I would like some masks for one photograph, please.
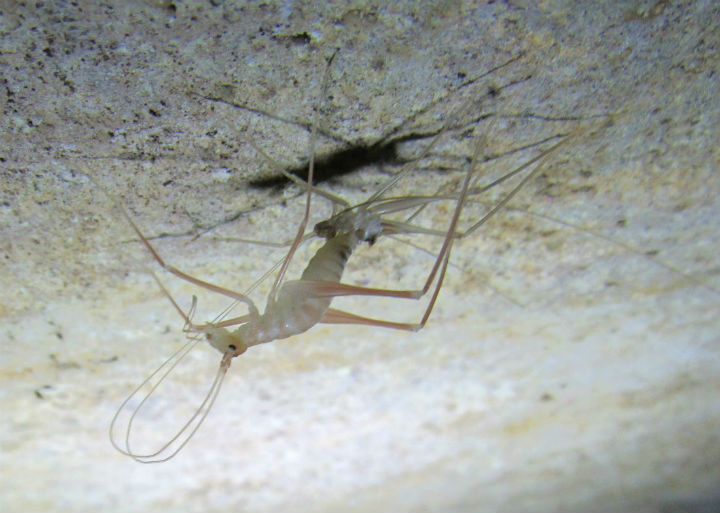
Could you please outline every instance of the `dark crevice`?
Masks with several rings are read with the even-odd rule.
[[[320,128],[316,129],[319,134],[345,144],[344,148],[329,154],[317,157],[315,162],[313,183],[318,184],[352,173],[364,167],[373,166],[379,167],[405,164],[407,162],[398,155],[398,145],[405,142],[435,137],[443,131],[458,129],[456,126],[444,126],[443,128],[425,133],[415,131],[406,133],[407,127],[421,116],[451,95],[487,77],[500,69],[508,66],[522,57],[521,53],[475,77],[466,80],[464,72],[457,75],[465,80],[457,86],[424,106],[387,132],[384,136],[370,144],[352,144],[341,136]],[[299,126],[312,132],[312,124],[303,121],[283,118],[262,109],[242,103],[237,103],[229,99],[211,95],[189,92],[190,95],[210,101],[221,103],[279,121]],[[474,99],[474,103],[479,104],[485,101],[496,101],[503,91],[529,80],[533,75],[528,75],[499,86],[491,85],[482,97]],[[291,180],[280,174],[252,180],[248,185],[258,189],[281,189],[290,184]],[[287,170],[287,172],[306,181],[308,176],[308,162]],[[302,44],[306,41],[306,33],[289,36]],[[470,122],[476,123],[488,118],[493,113],[483,113]],[[467,120],[462,125],[468,125]]]
[[[398,155],[398,145],[405,142],[424,139],[435,136],[438,132],[424,133],[408,133],[390,140],[382,140],[370,145],[357,144],[326,155],[317,157],[315,162],[313,176],[313,184],[319,184],[352,173],[364,167],[372,166],[401,165],[407,162]],[[290,180],[282,175],[275,175],[250,181],[249,185],[254,188],[265,189],[282,188],[290,184]],[[308,174],[308,163],[304,163],[286,171],[307,182]]]
[[[382,144],[364,145],[357,145],[328,154],[317,158],[314,168],[313,179],[314,185],[348,174],[352,173],[358,169],[371,165],[384,165],[395,164],[398,160],[396,142]],[[249,182],[250,186],[259,189],[269,189],[282,188],[290,184],[290,180],[281,174],[255,179]],[[308,164],[305,163],[287,170],[288,172],[306,181],[308,177]]]

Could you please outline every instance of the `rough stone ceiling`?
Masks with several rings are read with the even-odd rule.
[[[720,174],[717,36],[720,13],[715,2],[397,2],[385,7],[367,3],[150,2],[96,4],[7,2],[0,10],[0,137],[0,213],[3,412],[0,505],[7,511],[80,511],[88,509],[194,511],[591,511],[604,510],[675,511],[717,507],[720,456],[718,228]],[[318,110],[321,125],[317,156],[359,148],[376,162],[342,161],[350,171],[320,185],[357,203],[399,170],[398,161],[416,156],[450,116],[458,119],[397,188],[397,195],[454,186],[479,140],[489,181],[534,156],[560,133],[577,133],[571,144],[559,149],[502,213],[475,235],[457,244],[443,291],[428,326],[416,335],[358,327],[320,326],[299,337],[255,348],[235,361],[209,421],[178,457],[162,465],[141,466],[111,449],[106,428],[125,395],[182,343],[182,323],[146,271],[153,265],[117,208],[87,176],[108,190],[150,237],[167,260],[198,277],[243,291],[285,251],[226,240],[232,236],[284,243],[292,236],[304,204],[297,187],[273,183],[277,165],[293,170],[307,163],[311,121]],[[142,422],[141,439],[182,420],[210,384],[219,355],[206,346],[192,352]],[[386,239],[352,257],[347,279],[350,283],[410,287],[419,284],[433,261],[425,252]],[[413,320],[423,306],[354,300],[341,307],[397,320]],[[227,302],[162,275],[185,309],[193,293],[200,296],[200,319],[211,319]],[[469,204],[464,222],[476,220],[492,193]],[[320,94],[326,59],[335,52],[326,96]],[[302,251],[290,275],[297,276],[316,245]],[[316,195],[314,220],[328,216],[328,204]],[[440,207],[425,221],[440,227],[449,214]],[[433,240],[412,239],[432,249]]]

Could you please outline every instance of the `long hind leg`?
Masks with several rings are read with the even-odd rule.
[[[234,299],[247,305],[251,316],[255,316],[259,315],[258,311],[253,301],[247,296],[238,292],[225,288],[197,278],[169,264],[167,264],[130,216],[127,212],[105,188],[93,179],[90,175],[86,175],[90,181],[96,185],[116,206],[128,222],[142,243],[150,253],[155,261],[164,269],[179,278],[200,287],[226,296]],[[188,317],[178,305],[157,277],[153,273],[153,277],[158,283],[165,294],[184,319],[188,325],[191,325]]]

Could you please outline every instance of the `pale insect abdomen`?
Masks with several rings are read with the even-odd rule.
[[[348,259],[359,242],[358,236],[354,233],[345,233],[327,240],[310,261],[302,275],[300,281],[289,281],[283,284],[275,299],[270,299],[263,314],[256,321],[240,327],[237,333],[245,340],[253,340],[253,345],[289,337],[306,331],[318,323],[328,310],[333,297],[308,297],[307,286],[302,282],[313,281],[326,281],[339,282]]]

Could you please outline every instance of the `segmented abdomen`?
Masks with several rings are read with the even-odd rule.
[[[237,332],[250,346],[288,337],[305,332],[320,321],[329,308],[332,297],[314,297],[306,281],[326,281],[339,282],[348,259],[359,241],[354,232],[328,239],[309,262],[299,281],[289,281],[282,285],[275,300],[269,302],[264,312],[257,320],[240,327]]]

